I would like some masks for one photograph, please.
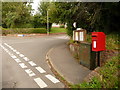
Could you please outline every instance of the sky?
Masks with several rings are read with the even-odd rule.
[[[33,16],[38,10],[37,11],[38,5],[41,0],[33,0],[33,3],[30,5],[32,5],[32,9],[36,9],[35,10],[33,13]]]

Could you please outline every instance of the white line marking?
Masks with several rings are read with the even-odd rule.
[[[61,82],[59,80],[52,76],[52,75],[49,74],[44,76],[46,77],[54,83],[56,83]]]
[[[24,57],[24,55],[23,54],[19,54],[20,57]]]
[[[8,49],[4,48],[5,51],[8,51],[6,50]]]
[[[15,56],[11,53],[7,53],[11,56]]]
[[[9,48],[12,50],[14,50],[14,48]]]
[[[6,43],[3,43],[7,46],[10,46]]]
[[[26,57],[22,58],[26,61],[28,61],[30,60]]]
[[[34,67],[41,73],[45,73],[46,71],[40,67]]]
[[[36,64],[32,61],[27,62],[32,66],[36,66]]]
[[[8,49],[6,52],[9,53]]]
[[[48,86],[46,84],[42,79],[38,78],[35,78],[34,80],[38,85],[40,88],[44,88]]]
[[[26,69],[25,71],[30,77],[35,76],[35,72],[34,74],[33,71],[30,69]]]
[[[14,49],[13,52],[14,52],[18,51]]]
[[[17,58],[15,55],[10,56],[14,59]]]
[[[20,52],[16,52],[16,54],[20,54]]]
[[[18,64],[23,68],[27,68],[27,66],[23,63]]]
[[[17,58],[15,59],[14,60],[18,63],[22,62]]]

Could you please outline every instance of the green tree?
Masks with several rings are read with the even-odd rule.
[[[32,8],[31,10],[31,5],[26,2],[3,2],[2,5],[2,26],[8,28],[19,27],[17,28],[21,27],[25,27],[26,24],[30,22],[31,17],[30,16],[31,12]]]
[[[114,3],[114,2],[109,3],[105,2],[90,2],[92,3],[84,2],[55,2],[54,4],[56,9],[55,9],[53,13],[55,13],[51,15],[51,18],[54,18],[54,22],[60,22],[58,21],[65,23],[67,23],[68,27],[68,33],[71,37],[72,35],[72,31],[76,29],[73,27],[73,23],[76,22],[77,22],[77,27],[83,28],[87,30],[88,31],[102,31],[106,33],[115,32],[120,32],[118,31],[119,29],[119,22],[116,21],[116,19],[119,20],[120,13],[119,10],[120,4],[119,2]]]
[[[40,2],[38,9],[39,13],[40,13],[40,17],[42,21],[42,24],[43,22],[46,26],[47,29],[47,13],[48,11],[49,23],[49,28],[50,26],[49,31],[51,30],[52,22],[51,17],[51,13],[53,9],[53,3],[51,2]]]
[[[35,16],[34,14],[34,21],[33,19],[34,28],[46,28],[46,22],[45,24],[44,20],[40,14],[36,14]]]

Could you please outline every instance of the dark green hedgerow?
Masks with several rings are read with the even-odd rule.
[[[47,30],[44,28],[12,28],[8,29],[2,28],[2,35],[13,34],[25,34],[38,33],[47,33]]]

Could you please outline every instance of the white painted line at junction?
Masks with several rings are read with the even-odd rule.
[[[7,46],[10,46],[6,43],[3,43]]]
[[[16,52],[16,54],[20,54],[20,52]]]
[[[4,44],[12,50],[14,51],[14,48],[11,48],[13,47],[5,43]]]
[[[13,54],[9,52],[7,53],[11,56],[13,56]]]
[[[8,54],[9,50],[5,49],[4,49]]]
[[[19,54],[20,57],[24,57],[24,55],[23,54]]]
[[[15,56],[11,53],[7,53],[11,56]]]
[[[1,47],[5,50],[4,46],[1,45]]]
[[[11,48],[13,47],[9,46],[7,47]]]
[[[11,47],[10,49],[13,50],[15,49]]]
[[[2,46],[3,49],[6,49],[4,48],[6,47]]]
[[[34,80],[38,85],[40,88],[44,88],[48,86],[47,85],[41,78],[35,78]]]
[[[18,64],[22,67],[20,68],[27,68],[27,66],[23,63]]]
[[[41,73],[45,73],[46,71],[40,67],[34,67]]]
[[[32,61],[27,62],[32,66],[36,66],[36,64]]]
[[[17,58],[15,55],[10,56],[14,59]]]
[[[54,83],[56,83],[61,82],[59,80],[52,76],[52,75],[49,74],[44,76],[46,77],[51,81]]]
[[[30,60],[26,57],[22,58],[26,61],[28,61]]]
[[[8,49],[4,48],[5,51],[8,51],[6,50]]]
[[[18,51],[14,49],[13,52],[14,52]]]
[[[15,59],[14,60],[18,63],[22,62],[21,61],[21,60],[17,58]]]
[[[26,69],[25,71],[30,77],[35,76],[35,72],[34,74],[33,71],[30,69]]]

